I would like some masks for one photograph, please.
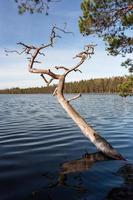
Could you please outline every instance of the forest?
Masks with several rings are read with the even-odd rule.
[[[129,77],[125,76],[125,77],[118,76],[120,77],[102,78],[100,78],[87,80],[83,80],[72,82],[70,82],[66,83],[65,88],[65,93],[117,93],[121,95],[121,96],[125,96],[128,94],[132,95],[133,93],[133,88],[128,86],[127,85],[127,80],[129,80]],[[56,85],[50,85],[52,86],[42,87],[23,88],[15,87],[17,88],[6,89],[0,90],[0,94],[27,94],[46,93],[53,93],[54,89],[55,89]]]

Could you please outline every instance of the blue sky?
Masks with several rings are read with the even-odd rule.
[[[0,3],[0,66],[0,89],[6,88],[19,87],[26,87],[43,86],[44,84],[41,78],[36,74],[30,74],[27,69],[27,61],[25,56],[20,56],[16,54],[10,54],[9,56],[5,56],[4,49],[19,49],[19,47],[15,44],[20,41],[25,43],[30,44],[38,45],[43,43],[47,43],[49,34],[51,30],[52,25],[56,25],[63,28],[64,23],[67,23],[67,29],[73,32],[74,36],[70,34],[65,34],[62,38],[57,40],[54,48],[46,50],[46,57],[43,58],[42,66],[37,67],[45,68],[48,66],[62,65],[67,66],[73,66],[77,61],[72,59],[74,55],[82,50],[85,44],[91,44],[89,43],[97,44],[95,55],[91,59],[87,61],[81,66],[82,74],[78,73],[73,73],[68,77],[67,81],[72,81],[77,80],[94,78],[103,77],[109,77],[123,75],[127,74],[127,70],[121,67],[121,63],[124,59],[119,56],[117,57],[107,56],[105,49],[104,43],[95,37],[84,37],[79,33],[78,24],[78,18],[81,14],[80,6],[81,0],[76,0],[72,1],[68,0],[62,0],[57,3],[51,3],[50,5],[49,16],[45,16],[45,14],[34,14],[32,15],[27,13],[23,15],[18,15],[17,8],[14,0],[1,0]]]

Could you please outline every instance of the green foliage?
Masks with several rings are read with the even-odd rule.
[[[120,96],[121,96],[125,97],[129,95],[133,95],[133,76],[129,76],[127,77],[126,77],[124,82],[118,85],[118,89]]]
[[[117,0],[113,1],[109,0],[83,0],[81,4],[81,9],[83,13],[82,17],[79,18],[79,26],[80,32],[84,35],[96,34],[104,40],[107,46],[107,50],[111,55],[115,55],[122,54],[123,56],[128,53],[132,53],[133,51],[133,39],[131,33],[133,29],[133,1],[131,0]]]
[[[128,58],[128,59],[120,65],[125,66],[123,67],[128,68],[130,74],[131,75],[126,77],[124,82],[120,84],[119,84],[118,88],[119,92],[120,95],[125,97],[129,95],[133,94],[133,60]]]
[[[29,12],[30,14],[37,13],[42,13],[43,11],[47,14],[45,15],[48,15],[49,6],[49,2],[50,4],[51,0],[27,0],[29,1],[25,0],[15,0],[16,4],[17,2],[18,10],[19,14],[24,14],[22,13]]]
[[[121,64],[123,66],[127,68],[128,68],[129,71],[132,75],[133,71],[133,60],[128,58],[126,61]]]
[[[123,26],[132,26],[133,22],[133,14],[127,14],[129,15],[125,15],[121,17],[121,21]]]
[[[84,35],[89,35],[94,34],[100,37],[104,40],[106,45],[106,49],[110,55],[116,56],[120,54],[123,56],[133,53],[133,34],[132,36],[133,28],[133,1],[131,0],[113,0],[115,1],[107,0],[83,0],[81,4],[81,8],[82,12],[83,12],[82,17],[79,18],[79,26],[80,32]],[[125,79],[125,82],[119,85],[119,89],[120,93],[122,96],[126,96],[132,91],[133,85],[132,83],[133,81],[131,78],[127,78],[129,79]],[[129,59],[128,59],[121,65],[127,67],[129,71],[129,73],[133,73],[133,60]]]

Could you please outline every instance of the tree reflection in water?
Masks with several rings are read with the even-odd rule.
[[[89,154],[84,154],[82,158],[71,161],[66,162],[62,164],[61,165],[58,173],[54,173],[48,172],[43,174],[44,177],[47,181],[47,186],[40,191],[34,192],[33,191],[32,198],[34,200],[56,200],[63,199],[63,200],[72,198],[71,199],[71,200],[79,198],[81,198],[83,195],[87,190],[84,185],[84,180],[82,176],[82,172],[91,168],[94,163],[98,161],[103,161],[112,160],[112,158],[110,158],[105,155],[101,152],[98,152]],[[67,175],[71,174],[70,175],[70,176]]]
[[[47,181],[47,186],[41,190],[33,193],[31,200],[57,200],[61,199],[65,200],[66,199],[75,200],[79,199],[86,200],[90,199],[90,196],[88,196],[88,192],[89,188],[85,188],[85,179],[83,176],[82,172],[83,172],[90,169],[94,164],[95,163],[99,161],[107,161],[111,160],[111,159],[100,152],[96,152],[96,153],[89,154],[85,154],[82,158],[75,160],[66,162],[62,164],[61,163],[60,169],[58,173],[52,173],[50,172],[42,174]],[[125,164],[124,166],[120,168],[116,174],[116,175],[120,176],[124,179],[124,183],[121,187],[113,188],[107,195],[104,199],[105,200],[132,200],[133,198],[133,165],[129,164]]]
[[[65,163],[61,165],[61,174],[68,174],[74,172],[79,172],[87,170],[92,167],[93,164],[98,161],[112,160],[112,159],[108,157],[104,154],[101,152],[95,152],[97,153],[87,154],[83,155],[83,157],[79,159],[68,162],[65,162]]]

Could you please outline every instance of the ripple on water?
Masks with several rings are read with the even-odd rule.
[[[102,199],[114,188],[119,187],[125,181],[125,177],[116,175],[116,173],[123,163],[122,161],[106,161],[88,162],[85,160],[79,165],[79,161],[86,152],[91,153],[97,151],[93,144],[85,137],[74,123],[66,114],[53,97],[49,95],[0,95],[0,153],[0,161],[0,200],[20,200],[25,198],[28,200],[33,199],[29,196],[35,191],[42,191],[42,194],[51,191],[49,185],[53,183],[53,199],[57,197],[61,188],[63,188],[62,198],[68,194],[74,199],[76,194],[80,196],[76,197],[80,199],[88,198],[92,200],[98,199]],[[133,162],[133,156],[132,152],[133,142],[133,101],[132,97],[124,99],[114,95],[83,95],[82,99],[71,103],[78,110],[85,119],[89,123],[119,151],[126,158]],[[60,178],[60,165],[64,162],[70,161],[71,160],[77,163],[75,170],[79,168],[84,170],[80,172],[71,173],[66,175],[65,179],[62,178],[67,187],[61,186],[56,186],[55,182],[58,182]],[[81,186],[87,190],[81,193],[74,189],[82,187]],[[47,174],[46,176],[42,176],[42,174]],[[126,171],[127,175],[128,177],[128,171]]]

